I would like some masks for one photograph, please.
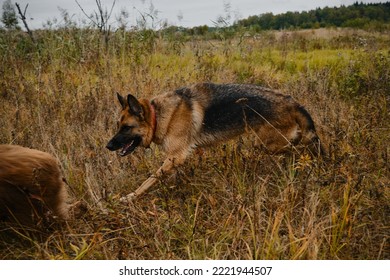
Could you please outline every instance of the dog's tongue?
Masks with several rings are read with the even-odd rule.
[[[125,156],[128,150],[131,146],[133,144],[134,140],[132,141],[128,144],[123,147],[120,153],[121,156]]]

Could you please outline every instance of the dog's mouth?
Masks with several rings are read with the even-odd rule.
[[[141,142],[142,138],[141,137],[138,137],[134,138],[128,143],[124,145],[119,153],[120,156],[125,156],[131,153],[138,147]]]

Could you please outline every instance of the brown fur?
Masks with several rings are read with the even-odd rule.
[[[163,175],[172,173],[175,167],[184,163],[189,154],[196,148],[209,146],[219,142],[225,141],[246,133],[255,133],[258,145],[262,146],[270,153],[284,152],[299,144],[305,145],[313,155],[323,154],[323,150],[316,132],[313,121],[307,111],[291,97],[269,89],[254,85],[244,85],[230,84],[222,85],[207,83],[201,83],[159,95],[150,101],[143,99],[137,100],[133,95],[128,95],[126,99],[118,94],[118,99],[122,106],[119,122],[119,131],[106,146],[109,150],[123,149],[120,155],[124,156],[131,153],[139,146],[148,147],[152,142],[161,146],[168,156],[162,166],[133,193],[126,197],[130,200],[143,193]],[[155,112],[157,123],[156,127],[152,127],[153,119],[152,108]]]
[[[50,154],[36,150],[14,145],[0,145],[0,218],[8,220],[16,221],[22,224],[36,224],[46,217],[49,212],[61,219],[66,219],[68,216],[68,207],[66,203],[67,196],[67,192],[60,169],[56,160]]]

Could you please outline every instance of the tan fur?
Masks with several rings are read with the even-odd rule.
[[[133,151],[139,142],[139,146],[148,147],[152,142],[162,147],[166,154],[166,158],[161,167],[134,192],[127,196],[124,200],[131,200],[140,195],[157,182],[161,176],[173,173],[176,167],[184,163],[189,154],[196,148],[208,146],[231,139],[245,133],[254,133],[257,143],[266,149],[270,153],[278,153],[290,150],[292,146],[302,144],[314,155],[319,155],[323,152],[319,139],[315,131],[314,124],[308,112],[291,97],[273,90],[253,85],[236,85],[232,84],[222,85],[207,83],[201,83],[192,86],[179,89],[156,96],[150,102],[144,99],[137,100],[134,96],[128,95],[127,99],[118,94],[118,99],[122,106],[118,133],[107,143],[107,148],[112,151],[122,148],[122,156],[129,154],[131,152],[123,152],[131,145]],[[152,105],[155,111],[157,126],[152,128],[152,115],[150,111]],[[143,141],[134,142],[137,138]]]
[[[10,220],[15,220],[22,224],[35,224],[40,222],[48,212],[52,212],[52,215],[57,216],[62,219],[68,218],[68,207],[66,203],[67,195],[67,191],[56,159],[49,154],[44,152],[15,145],[0,145],[0,218]]]

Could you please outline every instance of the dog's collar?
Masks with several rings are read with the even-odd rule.
[[[153,132],[153,136],[154,136],[156,129],[157,125],[156,114],[155,108],[152,102],[149,102],[149,105],[151,117],[151,124]]]

